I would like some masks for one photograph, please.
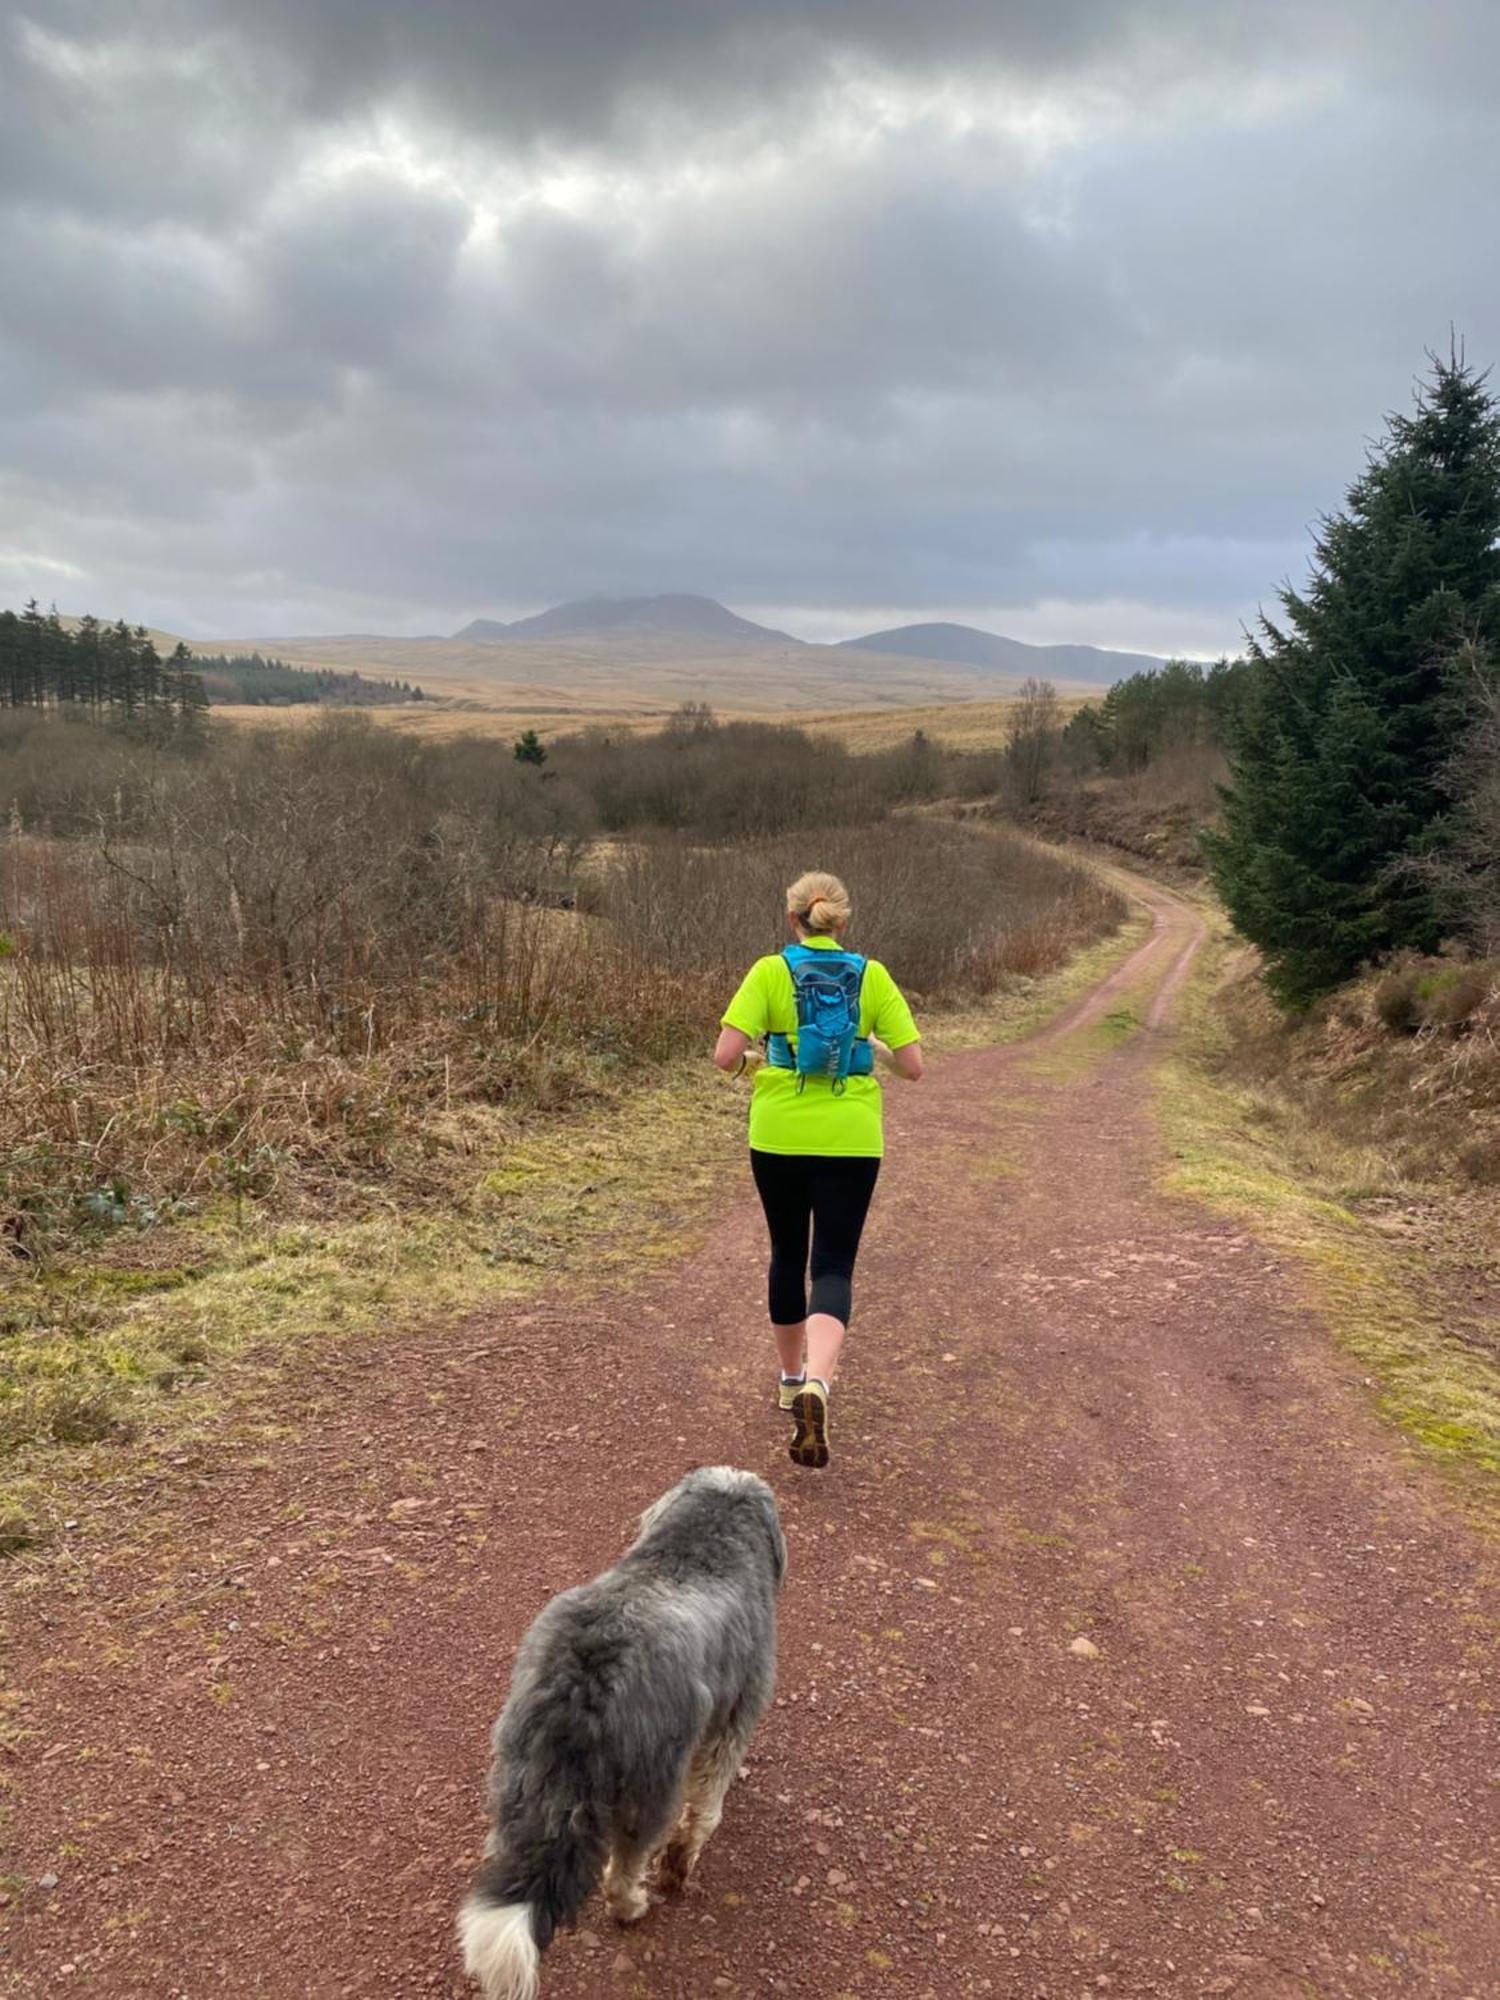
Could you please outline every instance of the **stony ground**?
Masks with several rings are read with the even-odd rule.
[[[950,1058],[891,1105],[891,1155],[876,1201],[826,1474],[790,1467],[760,1318],[762,1231],[746,1176],[731,1183],[705,1249],[604,1310],[565,1298],[328,1354],[299,1371],[270,1436],[182,1458],[170,1491],[101,1523],[86,1560],[51,1571],[12,1624],[14,1831],[0,1993],[214,2000],[214,1996],[461,1996],[451,1918],[478,1850],[486,1736],[519,1634],[552,1592],[612,1560],[641,1506],[695,1462],[732,1461],[762,1470],[781,1496],[790,1547],[779,1696],[688,1898],[621,1933],[595,1904],[547,1960],[549,2000],[1017,1995],[1488,1996],[1500,1992],[1500,1759],[1493,1666],[1499,1596],[1491,1553],[1367,1408],[1367,1394],[1267,1251],[1205,1214],[1157,1196],[1149,1069],[1199,929],[1187,906],[1151,890],[1157,929],[1129,966],[1026,1046]],[[1146,1025],[1118,1040],[1102,1030],[1128,993]]]

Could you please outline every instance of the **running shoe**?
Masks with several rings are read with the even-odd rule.
[[[828,1464],[830,1456],[828,1440],[828,1394],[825,1384],[811,1378],[794,1395],[791,1411],[797,1427],[788,1451],[793,1463],[811,1468],[822,1468]]]
[[[784,1376],[780,1378],[778,1386],[778,1409],[784,1413],[790,1413],[793,1409],[796,1397],[805,1385],[805,1375],[792,1378]]]

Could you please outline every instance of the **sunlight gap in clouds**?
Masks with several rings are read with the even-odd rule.
[[[791,180],[800,172],[849,169],[904,141],[920,141],[941,154],[984,139],[1004,149],[1013,185],[1025,189],[1025,218],[1040,231],[1065,232],[1073,218],[1068,156],[1121,139],[1137,128],[1140,107],[1120,90],[1091,79],[1065,90],[978,80],[913,81],[866,64],[844,62],[821,94],[816,107],[791,131],[761,113],[689,132],[670,124],[670,144],[643,131],[635,145],[508,147],[498,131],[489,142],[455,135],[389,106],[320,135],[271,196],[278,207],[367,174],[381,174],[414,190],[444,194],[464,203],[470,212],[468,254],[482,256],[499,243],[509,219],[538,207],[579,221],[646,218],[685,200],[707,205]],[[1228,93],[1221,80],[1175,79],[1162,88],[1155,110],[1162,129],[1254,127],[1309,113],[1338,93],[1341,83],[1329,73],[1252,76]]]
[[[155,82],[164,77],[183,82],[204,81],[212,71],[212,51],[206,43],[183,44],[121,36],[86,39],[49,29],[22,13],[13,24],[20,56],[34,67],[61,82],[88,88],[97,93],[122,89],[142,81]]]
[[[488,144],[461,138],[391,109],[324,134],[281,188],[286,197],[336,186],[363,173],[380,173],[416,189],[452,194],[470,206],[475,241],[486,240],[512,214],[537,205],[580,220],[635,214],[688,198],[707,203],[818,165],[825,172],[859,164],[883,146],[914,137],[941,147],[981,138],[1002,142],[1018,174],[1039,171],[1105,126],[1113,113],[1097,95],[1088,106],[1059,95],[959,83],[913,84],[888,73],[848,66],[791,133],[760,115],[674,137],[671,145],[643,142],[639,148],[507,148],[500,133]]]

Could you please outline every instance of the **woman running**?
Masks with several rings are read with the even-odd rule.
[[[749,1125],[752,1170],[770,1233],[769,1311],[780,1364],[778,1403],[796,1422],[789,1455],[797,1464],[821,1468],[829,1461],[828,1399],[850,1315],[853,1267],[883,1153],[881,1086],[873,1070],[876,1059],[900,1078],[917,1082],[923,1069],[918,1033],[907,1003],[884,965],[844,951],[841,940],[852,913],[848,892],[837,876],[811,871],[787,889],[786,913],[797,944],[754,963],[724,1015],[713,1060],[723,1071],[739,1071],[754,1043],[766,1041],[766,1060],[754,1076]],[[809,1028],[799,1068],[799,1023]],[[807,1074],[815,1050],[824,1068]],[[847,1004],[841,1042],[839,1008]]]

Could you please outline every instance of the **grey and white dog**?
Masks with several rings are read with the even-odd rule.
[[[786,1551],[773,1494],[760,1477],[717,1466],[695,1470],[644,1511],[637,1539],[621,1560],[593,1581],[560,1594],[538,1616],[519,1647],[507,1702],[494,1728],[488,1802],[492,1825],[484,1857],[457,1922],[466,1967],[489,2000],[535,2000],[542,1953],[559,1926],[570,1923],[602,1877],[611,1914],[625,1924],[641,1918],[650,1906],[645,1880],[654,1859],[663,1890],[681,1890],[721,1817],[723,1798],[773,1692],[776,1654],[775,1599],[785,1571]]]

